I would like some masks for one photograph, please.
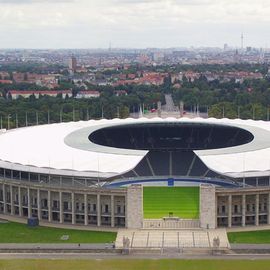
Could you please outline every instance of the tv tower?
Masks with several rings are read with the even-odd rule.
[[[241,50],[243,53],[243,48],[244,36],[242,31],[241,36]]]
[[[111,41],[109,43],[109,52],[111,52],[112,48]]]

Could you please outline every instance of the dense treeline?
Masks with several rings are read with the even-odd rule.
[[[55,98],[54,97],[42,96],[38,99],[33,96],[27,99],[19,98],[16,100],[11,100],[3,98],[0,98],[0,118],[3,129],[4,128],[20,126],[35,125],[38,121],[38,124],[74,121],[82,120],[106,118],[110,119],[115,117],[124,118],[128,117],[130,112],[138,112],[140,105],[144,104],[144,108],[153,108],[159,100],[163,100],[163,96],[161,93],[155,92],[149,87],[149,91],[137,91],[125,96],[115,96],[112,89],[106,89],[101,92],[100,98],[90,99],[78,99],[59,96]]]
[[[195,82],[184,81],[181,88],[174,91],[173,94],[175,101],[178,105],[180,100],[184,101],[186,110],[195,105],[199,105],[201,107],[209,107],[209,116],[219,118],[223,117],[233,118],[240,117],[244,119],[251,118],[260,119],[264,120],[268,119],[268,109],[270,105],[270,80],[269,78],[254,80],[247,80],[242,83],[243,84],[237,83],[233,80],[229,82],[221,82],[217,80],[208,83],[204,77],[194,81]]]
[[[181,100],[185,105],[185,109],[189,110],[198,105],[201,111],[208,111],[210,117],[215,117],[220,118],[224,117],[233,118],[239,117],[245,119],[249,118],[267,120],[269,119],[270,96],[270,78],[266,75],[268,69],[267,65],[235,64],[233,65],[206,65],[165,67],[161,66],[147,69],[150,70],[165,72],[172,69],[177,70],[191,70],[200,72],[209,71],[234,71],[238,70],[251,71],[259,71],[265,75],[263,79],[245,80],[242,84],[233,80],[225,82],[217,80],[209,81],[203,76],[197,79],[192,82],[184,77],[183,81],[179,81],[180,88],[175,88],[170,81],[170,76],[166,77],[163,86],[128,85],[115,87],[109,86],[97,86],[86,83],[88,89],[98,90],[101,94],[100,98],[81,100],[63,97],[52,98],[43,96],[38,99],[32,96],[28,99],[20,98],[16,100],[11,100],[6,94],[10,89],[30,90],[38,90],[42,88],[34,84],[24,84],[0,85],[0,91],[4,94],[0,101],[0,115],[2,128],[29,125],[64,121],[81,120],[118,117],[123,118],[128,117],[130,112],[138,112],[139,108],[143,104],[146,109],[156,108],[158,100],[164,103],[164,93],[171,93],[177,106]],[[80,88],[69,81],[63,81],[60,85],[59,89],[72,89],[74,97]],[[37,65],[21,67],[20,71],[36,71]],[[115,95],[115,90],[125,90],[128,94],[119,97]],[[10,66],[8,70],[13,71],[17,66],[14,67]],[[49,67],[47,69],[60,68],[57,66]],[[133,71],[138,67],[132,67]],[[43,70],[39,65],[38,69]]]

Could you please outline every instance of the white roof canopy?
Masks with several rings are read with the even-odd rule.
[[[254,140],[244,145],[228,148],[208,150],[200,150],[195,152],[210,169],[222,174],[235,177],[269,175],[270,169],[270,123],[262,121],[245,120],[213,119],[203,119],[199,118],[191,119],[184,118],[178,119],[171,118],[163,119],[158,118],[150,119],[140,118],[142,119],[131,119],[95,120],[46,125],[16,129],[1,133],[0,138],[0,166],[8,168],[30,171],[41,172],[57,170],[65,171],[75,175],[94,176],[98,174],[102,177],[114,176],[128,171],[134,168],[148,152],[140,150],[126,150],[114,148],[104,147],[89,143],[89,149],[84,150],[69,146],[65,139],[73,133],[79,130],[89,128],[93,131],[105,126],[139,123],[144,123],[179,122],[218,124],[240,127],[250,131],[254,136]]]

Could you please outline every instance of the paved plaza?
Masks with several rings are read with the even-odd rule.
[[[213,248],[214,238],[218,238],[220,243],[219,246],[221,248],[228,248],[230,247],[225,229],[209,230],[200,230],[202,229],[194,230],[142,230],[131,230],[123,229],[118,231],[116,242],[116,248],[123,248],[123,239],[128,237],[129,241],[129,247],[134,249],[139,248],[150,248],[148,249],[155,248]]]

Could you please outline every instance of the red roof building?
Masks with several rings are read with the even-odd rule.
[[[66,96],[71,97],[72,97],[72,90],[23,90],[25,91],[19,90],[10,90],[7,94],[7,96],[11,96],[12,99],[16,99],[19,97],[28,98],[32,95],[33,95],[37,98],[39,98],[39,96],[43,96],[45,95],[53,97],[55,97],[60,94],[62,94],[62,97],[65,98]]]
[[[12,84],[12,81],[10,80],[0,80],[0,84]]]

